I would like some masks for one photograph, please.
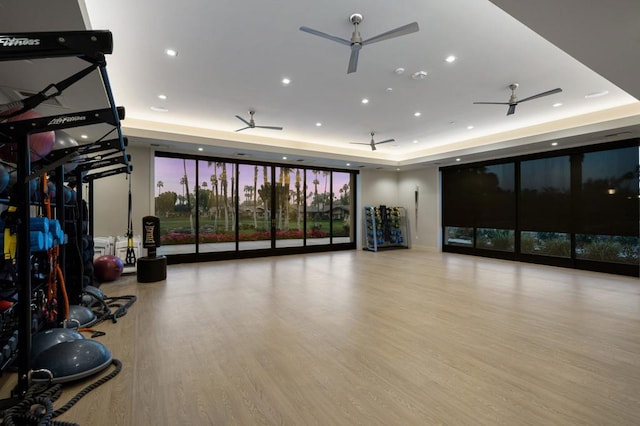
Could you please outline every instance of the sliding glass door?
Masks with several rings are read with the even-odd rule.
[[[322,169],[309,169],[275,164],[238,162],[227,159],[194,157],[156,152],[155,165],[155,214],[160,218],[162,245],[158,250],[159,254],[179,257],[179,261],[190,261],[252,256],[282,250],[289,252],[304,252],[309,245],[322,250],[332,250],[338,244],[345,248],[355,248],[352,185],[356,172]]]

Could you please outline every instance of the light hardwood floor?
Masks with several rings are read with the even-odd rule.
[[[121,374],[80,401],[74,408],[58,419],[88,425],[518,425],[636,425],[640,423],[640,284],[639,279],[412,249],[380,252],[353,251],[169,266],[166,282],[137,284],[134,275],[100,287],[109,296],[136,294],[139,300],[117,324],[103,323],[98,327],[108,334],[100,339],[125,366]],[[88,383],[68,387],[56,408]]]

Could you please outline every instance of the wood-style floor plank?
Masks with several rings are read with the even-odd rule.
[[[132,275],[100,288],[109,296],[135,294],[139,300],[116,324],[104,322],[97,327],[108,334],[99,338],[125,366],[121,374],[85,397],[59,420],[76,421],[83,425],[508,425],[638,425],[640,409],[640,281],[632,278],[413,249],[379,252],[353,251],[169,266],[166,282],[139,284]],[[90,381],[67,386],[58,407]],[[6,393],[12,384],[10,375],[4,375],[1,390]]]

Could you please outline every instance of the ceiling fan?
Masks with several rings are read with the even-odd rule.
[[[377,142],[374,141],[374,136],[375,132],[371,130],[370,136],[371,134],[371,139],[369,143],[351,143],[353,144],[368,145],[370,146],[372,151],[376,151],[376,145],[381,144],[387,143],[396,141],[394,140],[396,139],[388,139],[383,141]]]
[[[415,32],[419,30],[417,22],[411,23],[386,32],[366,40],[362,40],[358,27],[363,18],[362,14],[354,13],[349,17],[349,21],[353,24],[354,30],[350,40],[335,36],[304,26],[300,27],[300,30],[324,38],[349,46],[351,49],[351,54],[349,63],[347,73],[351,73],[356,72],[359,52],[363,46]]]
[[[251,128],[251,129],[256,128],[268,129],[279,130],[283,130],[283,127],[277,126],[258,126],[255,124],[254,117],[255,111],[253,110],[249,110],[250,117],[249,121],[238,115],[234,116],[246,124],[247,126],[236,130],[236,132]]]
[[[522,99],[518,100],[515,92],[519,85],[518,83],[511,83],[508,87],[511,91],[511,95],[508,102],[474,102],[474,104],[485,104],[506,105],[510,106],[506,115],[511,115],[515,113],[516,107],[519,103],[535,99],[554,94],[562,92],[562,88],[558,88],[547,91]]]

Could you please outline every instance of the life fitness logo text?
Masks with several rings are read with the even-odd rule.
[[[0,36],[0,46],[5,47],[9,47],[32,46],[36,46],[40,45],[40,39],[20,38],[5,36]]]
[[[82,121],[86,120],[86,116],[65,116],[67,117],[62,117],[56,118],[51,120],[47,125],[58,125],[73,122]]]

